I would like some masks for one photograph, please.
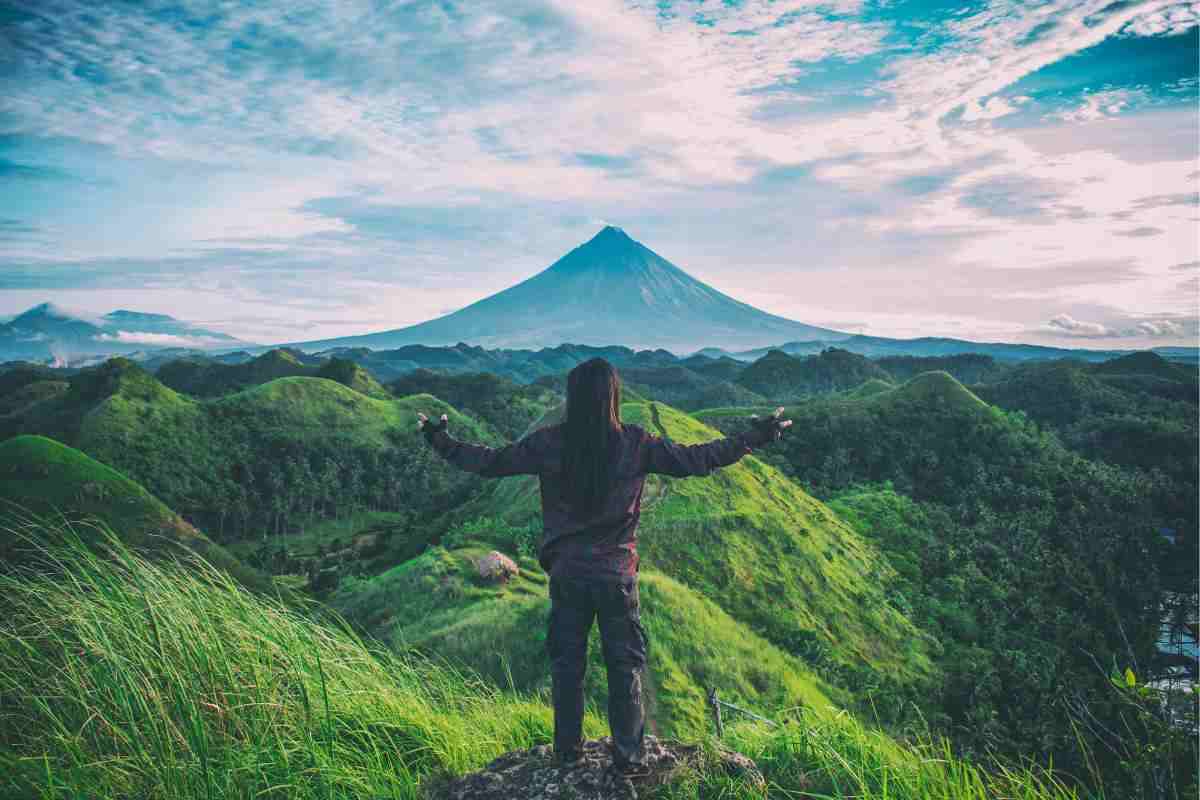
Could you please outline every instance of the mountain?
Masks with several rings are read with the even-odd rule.
[[[450,314],[412,326],[371,334],[295,344],[308,352],[337,347],[395,348],[408,344],[445,345],[465,342],[490,347],[549,348],[564,343],[662,348],[684,353],[706,346],[751,348],[787,341],[822,339],[833,342],[848,335],[769,314],[732,298],[697,279],[611,225],[543,271],[522,282]]]
[[[230,348],[243,344],[240,340],[223,333],[199,327],[166,315],[119,310],[100,316],[71,311],[48,302],[33,307],[0,325],[0,361],[17,360],[46,361],[65,366],[92,357],[180,347],[203,350],[221,347]]]

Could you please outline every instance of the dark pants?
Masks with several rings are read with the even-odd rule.
[[[581,745],[588,635],[594,618],[598,618],[609,689],[608,715],[613,744],[613,759],[617,765],[636,764],[643,762],[644,714],[642,703],[642,672],[646,663],[646,637],[640,621],[637,575],[624,578],[574,577],[552,577],[550,583],[551,608],[547,641],[552,673],[555,728],[555,753],[567,759],[578,753]]]

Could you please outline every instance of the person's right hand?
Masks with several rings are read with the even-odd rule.
[[[785,407],[779,406],[771,414],[760,418],[758,414],[751,415],[751,426],[763,439],[767,443],[780,439],[784,431],[792,425],[792,419],[780,419]]]

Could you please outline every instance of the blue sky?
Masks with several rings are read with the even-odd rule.
[[[0,316],[48,300],[94,313],[123,308],[168,313],[259,342],[295,341],[397,327],[440,315],[526,278],[611,222],[700,278],[747,303],[812,324],[885,336],[937,335],[1095,347],[1197,344],[1200,297],[1197,76],[1199,3],[1193,2],[855,2],[654,1],[502,2],[62,2],[0,3]]]

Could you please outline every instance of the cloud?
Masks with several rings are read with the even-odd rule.
[[[1133,104],[1147,100],[1146,91],[1121,89],[1119,90],[1100,91],[1086,95],[1082,103],[1073,109],[1058,112],[1050,116],[1069,122],[1083,122],[1092,121],[1120,114]]]
[[[1152,338],[1179,338],[1188,335],[1189,329],[1194,333],[1197,328],[1198,320],[1194,318],[1188,319],[1174,319],[1164,318],[1140,320],[1122,327],[1115,327],[1095,322],[1082,321],[1067,314],[1059,314],[1047,322],[1043,327],[1044,332],[1066,337],[1095,339],[1147,337]]]
[[[1156,321],[1144,321],[1137,324],[1135,329],[1139,334],[1158,337],[1165,336],[1182,336],[1184,332],[1183,326],[1176,322],[1169,320],[1160,320]]]
[[[1170,268],[1173,271],[1195,270],[1200,269],[1200,261],[1192,261],[1188,262],[1185,262],[1172,265]]]
[[[1164,233],[1164,229],[1148,226],[1144,226],[1128,230],[1120,231],[1114,231],[1114,234],[1125,237],[1138,238],[1160,235]]]
[[[1183,34],[1200,24],[1200,3],[1192,1],[1179,3],[1155,9],[1134,19],[1121,30],[1121,35],[1146,37],[1157,36],[1173,36]]]
[[[978,101],[972,100],[967,103],[961,116],[962,121],[970,122],[996,119],[1014,113],[1018,110],[1017,106],[1010,104],[1008,100],[1000,96],[994,96],[981,105]],[[1015,102],[1021,102],[1022,98],[1017,98]]]
[[[129,344],[143,344],[152,346],[202,348],[212,347],[230,344],[229,340],[215,337],[193,336],[148,332],[118,330],[115,334],[101,333],[93,337],[96,341]]]

